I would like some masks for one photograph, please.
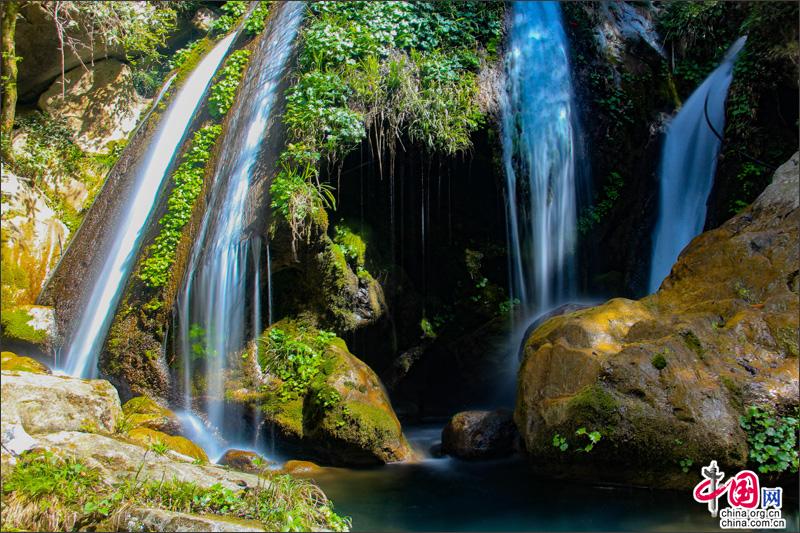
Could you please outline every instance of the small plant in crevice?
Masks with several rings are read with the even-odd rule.
[[[667,365],[667,360],[665,356],[666,352],[658,353],[652,357],[651,362],[652,366],[658,370],[663,370]]]
[[[608,177],[601,196],[596,198],[593,204],[586,207],[581,214],[578,220],[578,229],[581,234],[585,235],[596,225],[609,215],[615,206],[617,201],[620,199],[625,182],[624,178],[617,172],[611,172]]]
[[[798,457],[798,441],[800,429],[799,414],[797,408],[792,416],[778,414],[769,408],[751,405],[740,419],[740,426],[746,431],[749,448],[749,459],[758,466],[758,471],[762,473],[790,471],[797,474],[800,463]]]
[[[590,441],[582,446],[584,447],[580,447],[575,451],[588,453],[592,451],[595,445],[602,439],[602,434],[598,431],[587,431],[585,427],[582,427],[575,431],[576,436],[584,436]]]
[[[684,458],[678,461],[678,463],[681,468],[682,472],[687,473],[689,472],[689,470],[694,463],[694,461],[690,458]]]
[[[597,443],[602,439],[602,434],[598,431],[589,431],[584,427],[580,427],[575,432],[576,437],[585,437],[584,444],[578,444],[574,452],[581,453],[588,453],[592,451]],[[563,452],[567,451],[569,448],[569,444],[566,437],[563,436],[558,433],[555,433],[551,442],[552,446]]]

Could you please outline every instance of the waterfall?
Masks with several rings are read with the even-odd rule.
[[[655,292],[669,273],[681,250],[703,229],[706,215],[706,203],[712,187],[721,141],[709,126],[708,121],[712,123],[715,130],[721,134],[724,130],[725,112],[725,103],[735,60],[745,43],[746,37],[741,37],[731,46],[722,62],[691,95],[667,127],[659,171],[659,214],[653,238],[653,252],[649,282],[649,293]]]
[[[225,412],[224,391],[226,372],[230,367],[228,359],[244,348],[247,342],[259,334],[261,328],[259,287],[252,282],[261,268],[260,237],[244,226],[248,213],[255,208],[248,205],[248,192],[268,125],[271,121],[281,79],[285,72],[305,7],[303,2],[288,2],[280,5],[271,23],[272,31],[263,37],[247,71],[237,104],[231,111],[232,115],[219,156],[207,209],[191,255],[187,273],[177,307],[179,311],[178,342],[183,368],[185,407],[190,410],[193,405],[192,379],[198,371],[204,371],[205,393],[205,409],[209,423],[224,434],[226,423],[237,417]],[[224,443],[218,440],[207,451],[210,456],[220,455]],[[251,314],[245,313],[248,304],[254,307]]]
[[[508,51],[506,55],[506,91],[501,100],[503,159],[507,182],[507,227],[511,296],[519,300],[526,315],[541,313],[563,302],[574,294],[576,227],[576,148],[578,125],[570,76],[567,42],[562,23],[558,2],[514,2],[511,11]]]
[[[112,320],[121,295],[137,256],[143,235],[168,171],[183,141],[196,110],[204,96],[212,78],[239,32],[233,32],[219,42],[205,58],[198,64],[169,105],[141,162],[134,171],[134,182],[130,197],[124,203],[123,211],[117,220],[108,220],[112,237],[109,249],[102,252],[105,256],[101,269],[90,288],[90,295],[66,348],[65,371],[72,376],[93,377],[97,376],[97,358]]]

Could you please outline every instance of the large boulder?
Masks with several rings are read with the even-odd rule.
[[[120,417],[122,413],[117,392],[107,381],[71,378],[59,376],[26,372],[2,371],[1,387],[2,393],[2,424],[21,424],[25,431],[33,435],[63,431],[87,431],[110,434],[115,432]]]
[[[497,411],[467,411],[459,413],[453,416],[443,430],[442,435],[442,452],[465,459],[477,459],[507,456],[513,452],[517,434],[511,412],[503,410]]]
[[[291,342],[299,342],[317,352],[319,364],[310,382],[299,390],[291,390],[285,380],[266,371],[260,384],[250,388],[240,388],[231,382],[227,387],[229,399],[258,406],[267,426],[272,426],[288,445],[309,457],[328,464],[347,465],[377,464],[401,461],[411,458],[412,454],[382,383],[370,367],[350,353],[344,341],[331,335],[321,345],[317,344],[320,333],[311,323],[285,319],[273,325],[265,332],[262,342],[268,342],[271,332],[277,330]],[[261,352],[263,356],[267,348],[262,344]]]
[[[706,464],[713,459],[733,471],[747,465],[748,440],[738,420],[748,405],[765,405],[786,413],[798,406],[798,203],[798,154],[777,171],[773,184],[749,208],[719,228],[697,236],[684,251],[657,293],[640,300],[613,299],[603,305],[551,318],[529,335],[524,344],[524,360],[519,372],[515,420],[537,468],[557,475],[660,486],[686,486],[696,482],[696,472],[683,473],[687,464]],[[599,441],[590,447],[589,433],[599,432]]]
[[[139,96],[134,87],[131,68],[114,58],[95,62],[92,66],[74,68],[58,79],[39,98],[38,105],[44,111],[54,116],[65,120],[68,126],[75,134],[75,141],[83,151],[98,153],[107,151],[111,142],[126,140],[128,136],[136,127],[142,114],[146,110],[149,101]]]
[[[137,427],[127,432],[126,436],[131,440],[144,446],[160,452],[170,450],[201,462],[208,462],[208,457],[204,450],[199,446],[185,437],[169,435],[165,433],[145,427]]]

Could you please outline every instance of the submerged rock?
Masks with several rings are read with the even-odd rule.
[[[245,450],[233,449],[228,449],[216,463],[222,466],[227,466],[239,471],[255,474],[261,474],[269,465],[273,463],[255,452]]]
[[[639,301],[613,299],[603,305],[548,319],[526,339],[515,418],[529,454],[535,458],[538,469],[554,474],[585,479],[589,471],[595,480],[627,482],[655,486],[686,486],[696,482],[696,472],[681,473],[681,464],[706,464],[713,459],[733,471],[747,465],[747,437],[738,420],[748,405],[766,405],[785,412],[798,406],[798,224],[798,154],[778,170],[773,183],[752,206],[717,229],[701,234],[688,245],[657,293]],[[601,439],[585,453],[574,453],[589,444],[588,432],[598,431]]]
[[[122,412],[117,392],[107,381],[82,379],[26,372],[15,372],[2,370],[2,424],[20,424],[29,434],[48,433],[60,431],[86,431],[109,434],[114,432]]]
[[[514,451],[515,442],[518,436],[511,412],[503,410],[496,411],[468,411],[459,413],[453,416],[445,427],[442,433],[442,452],[465,459],[475,459],[507,456]]]

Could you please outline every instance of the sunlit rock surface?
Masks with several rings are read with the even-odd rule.
[[[536,467],[564,476],[630,482],[656,486],[681,486],[691,484],[691,475],[681,473],[681,459],[704,465],[713,459],[728,468],[743,468],[747,459],[747,441],[738,421],[746,406],[757,404],[786,410],[798,406],[798,179],[798,154],[777,171],[772,185],[747,209],[719,228],[702,234],[689,243],[658,292],[639,301],[615,299],[605,304],[550,319],[527,337],[521,369],[515,419]],[[573,449],[587,444],[587,436],[575,434],[581,428],[602,433],[601,441],[588,453],[575,453]],[[571,447],[563,452],[553,445],[555,435],[566,438]]]
[[[39,107],[50,114],[63,119],[75,134],[75,141],[81,149],[87,152],[104,152],[111,142],[127,139],[128,134],[136,128],[140,117],[147,107],[149,101],[139,96],[136,92],[130,67],[114,59],[106,59],[95,63],[87,68],[78,67],[66,73],[63,79],[64,90],[62,97],[62,77],[55,81],[48,90],[39,97]]]

